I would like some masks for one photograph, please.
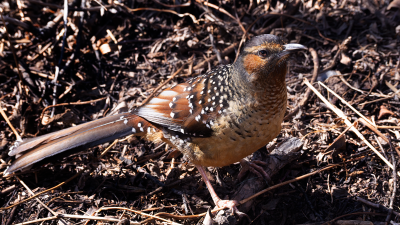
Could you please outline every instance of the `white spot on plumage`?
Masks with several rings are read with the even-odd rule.
[[[136,129],[134,128],[132,128],[132,133],[136,133]]]
[[[201,105],[202,104],[202,100],[198,100],[200,101],[197,103]]]
[[[147,129],[148,134],[149,133],[151,133],[151,128],[149,126]]]
[[[124,117],[125,116],[121,116],[120,119],[122,120]]]
[[[179,93],[175,91],[171,90],[164,90],[164,91],[160,93],[159,97],[164,97],[162,96],[168,97],[172,97],[178,95]]]
[[[138,127],[142,127],[142,123],[140,121],[138,124]]]
[[[174,102],[170,102],[169,105],[170,108],[174,108],[176,104]]]
[[[143,127],[140,127],[140,131],[143,132],[144,132],[144,131]]]
[[[149,103],[150,104],[158,105],[163,104],[165,104],[170,101],[166,99],[163,99],[155,97],[156,98],[152,98]],[[165,92],[160,93],[162,94]]]
[[[197,115],[195,118],[196,121],[199,122],[201,118],[201,115]]]
[[[175,118],[176,114],[177,113],[171,112],[170,114],[171,118]]]
[[[182,135],[183,134],[185,134],[185,132],[183,128],[181,130]]]

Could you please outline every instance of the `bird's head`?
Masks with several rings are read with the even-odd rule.
[[[242,52],[236,63],[239,64],[241,79],[244,79],[257,87],[263,88],[266,83],[277,82],[284,82],[287,71],[287,62],[291,53],[301,50],[308,49],[304,46],[299,44],[285,44],[281,38],[274,35],[266,34],[254,37],[245,44]]]

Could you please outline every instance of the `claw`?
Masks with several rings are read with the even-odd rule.
[[[262,166],[267,166],[265,162],[257,160],[250,162],[244,159],[240,160],[240,162],[242,166],[242,169],[239,174],[238,177],[240,181],[244,176],[247,171],[249,171],[256,175],[260,178],[265,180],[267,183],[271,181],[271,178],[268,173],[267,174]]]
[[[242,218],[245,217],[251,221],[250,217],[245,213],[241,212],[237,209],[237,207],[239,204],[239,202],[235,200],[224,200],[218,199],[216,203],[216,208],[226,208],[230,209],[233,215],[236,215],[240,217],[238,218]]]
[[[239,202],[235,200],[221,200],[215,192],[208,178],[207,177],[203,167],[199,165],[196,165],[196,166],[201,174],[206,185],[217,208],[221,208],[223,209],[227,208],[231,210],[233,215],[234,214],[235,214],[239,216],[239,218],[246,217],[251,221],[249,216],[247,214],[240,212],[237,208],[237,207],[239,204]]]

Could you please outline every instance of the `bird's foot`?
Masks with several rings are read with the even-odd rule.
[[[216,208],[227,208],[231,210],[232,212],[232,214],[236,214],[237,215],[241,218],[244,217],[248,217],[246,218],[250,219],[248,215],[246,213],[240,212],[237,208],[237,207],[239,204],[239,202],[235,200],[228,200],[214,199],[216,206]]]
[[[204,166],[196,165],[199,171],[202,176],[205,183],[208,189],[216,207],[217,208],[221,209],[225,209],[227,208],[231,210],[233,215],[234,214],[235,214],[239,216],[240,218],[245,217],[249,219],[251,221],[248,215],[239,211],[237,208],[239,204],[239,202],[234,200],[221,200],[216,193],[209,180],[207,176],[203,167]]]
[[[271,177],[269,175],[265,170],[263,167],[263,166],[267,166],[267,163],[264,162],[259,160],[255,160],[251,162],[248,161],[244,159],[240,160],[240,162],[242,166],[242,168],[238,176],[239,180],[243,180],[242,179],[248,170],[249,171],[256,175],[260,178],[265,180],[267,183],[271,181]]]
[[[239,204],[237,201],[233,200],[225,200],[217,199],[219,200],[215,200],[216,207],[219,208],[224,208],[235,209],[237,210],[236,206]]]

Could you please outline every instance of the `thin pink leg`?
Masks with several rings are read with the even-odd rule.
[[[216,206],[219,207],[227,208],[232,209],[233,212],[237,213],[238,211],[236,207],[238,204],[238,202],[234,200],[221,200],[216,193],[207,177],[205,172],[203,166],[197,165],[196,166],[202,176],[203,179],[207,187]]]

